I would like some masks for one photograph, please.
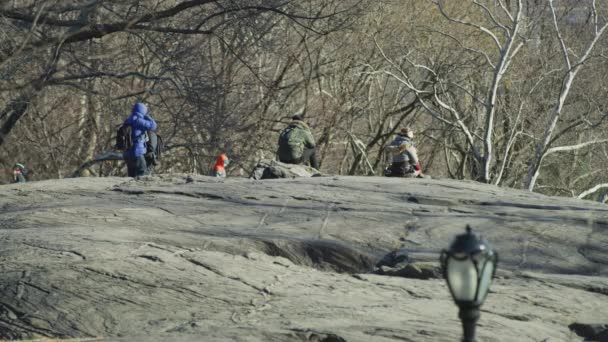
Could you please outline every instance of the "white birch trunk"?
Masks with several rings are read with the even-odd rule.
[[[521,46],[521,44],[517,47],[510,57],[510,54],[516,39],[519,32],[522,10],[521,0],[518,0],[516,13],[512,28],[509,33],[507,41],[501,52],[501,56],[499,62],[495,68],[492,84],[492,88],[489,94],[486,106],[487,106],[484,140],[483,175],[483,181],[490,184],[491,178],[490,171],[492,166],[493,144],[494,121],[496,109],[496,103],[498,88],[504,74],[509,66],[510,62]]]

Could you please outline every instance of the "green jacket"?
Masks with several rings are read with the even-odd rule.
[[[278,156],[280,161],[295,161],[301,158],[305,148],[315,148],[316,144],[313,136],[307,124],[302,121],[292,121],[280,134],[278,145],[279,145]]]

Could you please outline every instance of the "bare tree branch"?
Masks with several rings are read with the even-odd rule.
[[[546,156],[553,153],[571,151],[581,149],[588,146],[596,144],[600,144],[608,142],[608,139],[603,139],[599,140],[595,140],[589,141],[583,143],[572,145],[554,147],[550,148],[545,152],[545,156]]]
[[[604,184],[600,184],[596,185],[593,187],[580,193],[577,197],[578,199],[582,199],[604,188],[608,188],[608,183],[602,183]]]
[[[497,48],[500,50],[502,45],[497,37],[493,32],[486,28],[480,25],[453,18],[451,17],[445,12],[442,4],[444,0],[430,0],[437,4],[440,11],[445,18],[452,22],[475,28],[483,32],[489,36],[494,42]]]
[[[552,15],[554,28],[562,51],[562,56],[564,60],[567,70],[571,70],[572,69],[567,47],[566,48],[565,42],[563,38],[557,21],[557,17],[555,8],[553,4],[553,0],[549,0],[550,7]]]
[[[503,30],[508,37],[511,33],[508,27],[507,27],[499,22],[492,12],[490,11],[488,7],[482,4],[477,0],[474,0],[473,3],[482,9],[495,25]],[[513,19],[511,16],[511,21],[513,21]]]

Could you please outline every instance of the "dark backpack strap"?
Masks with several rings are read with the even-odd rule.
[[[296,127],[297,126],[291,126],[291,125],[289,126],[283,130],[280,136],[281,140],[281,142],[288,142],[290,137],[290,135],[292,132]]]

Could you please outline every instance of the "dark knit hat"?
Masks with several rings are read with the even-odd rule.
[[[292,116],[292,120],[297,121],[303,121],[304,119],[304,117],[303,116],[298,114],[299,115],[296,115]]]

